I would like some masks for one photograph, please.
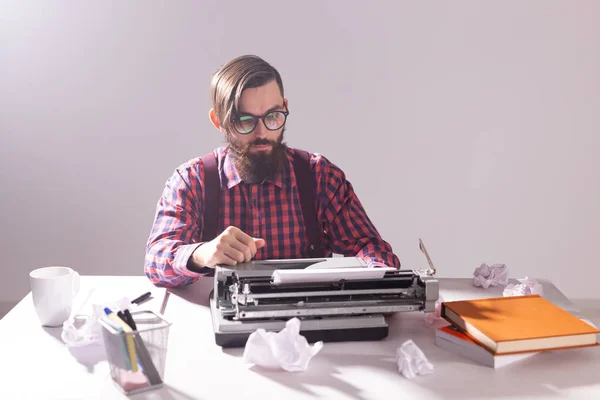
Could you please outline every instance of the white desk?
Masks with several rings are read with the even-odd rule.
[[[311,398],[354,399],[451,399],[600,399],[600,349],[594,348],[542,353],[516,364],[494,370],[434,346],[434,328],[443,324],[427,325],[421,313],[398,314],[390,318],[390,333],[388,339],[378,342],[328,343],[312,360],[308,370],[304,372],[265,371],[244,365],[242,358],[243,349],[223,350],[215,345],[207,298],[213,280],[205,279],[187,288],[170,291],[165,317],[172,322],[163,388],[130,396],[134,399],[256,399],[283,398],[287,400]],[[60,340],[60,328],[43,328],[38,324],[30,293],[0,321],[1,386],[0,399],[126,399],[111,382],[103,350],[70,351]],[[79,301],[92,289],[99,289],[116,297],[127,296],[134,297],[148,290],[161,297],[161,291],[151,286],[145,277],[96,277],[82,277]],[[413,339],[436,368],[433,374],[408,380],[398,372],[395,357],[395,349],[407,339]],[[441,279],[441,294],[445,300],[497,296],[501,296],[501,288],[482,289],[474,287],[470,279]],[[551,283],[543,281],[546,298],[578,315],[578,311]],[[158,311],[163,298],[156,298],[147,306]],[[600,314],[586,315],[596,324],[600,324]]]

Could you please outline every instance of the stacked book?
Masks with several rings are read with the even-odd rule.
[[[436,332],[436,345],[493,368],[498,368],[532,356],[540,352],[598,346],[597,339],[600,332],[596,327],[557,306],[539,295],[516,296],[444,302],[441,307],[441,316],[451,324],[447,326],[438,328]]]

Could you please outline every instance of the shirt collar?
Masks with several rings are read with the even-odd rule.
[[[233,157],[228,148],[224,151],[224,155],[222,159],[222,168],[228,190],[229,189],[243,182],[239,175],[234,163]],[[286,154],[289,162],[284,167],[274,178],[268,179],[265,181],[281,188],[290,182],[290,162],[289,164],[290,157],[289,150],[286,150]]]

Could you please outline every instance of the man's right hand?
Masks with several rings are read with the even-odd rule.
[[[249,262],[255,255],[257,250],[265,246],[265,239],[253,238],[245,233],[237,227],[229,226],[221,234],[211,241],[203,244],[196,249],[192,255],[192,262],[199,267],[207,266],[213,268],[218,264],[233,265],[243,262]]]

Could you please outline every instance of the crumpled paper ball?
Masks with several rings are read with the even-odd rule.
[[[413,340],[406,340],[401,346],[397,348],[396,355],[396,360],[399,372],[407,379],[411,379],[418,375],[425,375],[430,374],[434,371],[434,367],[428,360],[422,350],[415,344]]]
[[[493,264],[492,266],[488,266],[485,262],[480,267],[476,268],[473,273],[474,277],[474,285],[486,289],[491,286],[505,286],[508,282],[508,270],[505,264]]]
[[[507,285],[503,292],[504,297],[516,296],[529,295],[534,294],[543,295],[543,286],[535,280],[525,277],[526,278],[517,280],[522,283],[518,284],[511,284]]]
[[[71,347],[80,347],[100,342],[102,333],[101,330],[101,326],[97,320],[105,314],[101,306],[94,306],[94,311],[93,315],[86,318],[85,322],[82,326],[78,327],[74,318],[72,318],[64,322],[62,328],[61,337],[64,343]]]
[[[265,368],[272,369],[281,369],[292,372],[295,371],[303,371],[307,369],[310,361],[323,347],[323,342],[320,341],[311,346],[304,336],[300,335],[300,320],[297,318],[292,318],[286,322],[286,327],[279,332],[268,332],[261,328],[250,334],[245,347],[243,357],[246,362]]]
[[[77,315],[64,322],[62,326],[61,338],[68,347],[81,347],[89,345],[102,343],[102,327],[98,320],[105,315],[104,308],[108,306],[114,311],[127,309],[134,310],[134,306],[127,297],[123,297],[115,301],[111,301],[96,303],[92,303],[92,315]],[[86,321],[81,326],[80,323],[82,320]]]

